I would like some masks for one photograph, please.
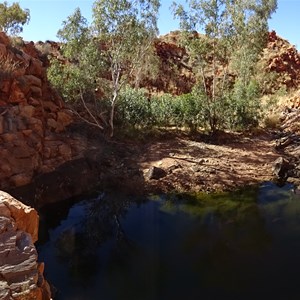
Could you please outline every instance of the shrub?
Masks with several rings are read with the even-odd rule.
[[[227,103],[228,107],[227,111],[228,119],[228,127],[232,129],[246,129],[250,127],[256,127],[262,115],[261,114],[260,95],[261,97],[259,86],[256,81],[252,80],[247,84],[242,83],[244,82],[238,81],[236,82],[232,91],[228,97],[228,101]]]
[[[186,127],[193,129],[203,125],[203,118],[201,114],[201,102],[195,94],[187,94],[179,96],[173,96],[169,94],[164,94],[160,96],[154,96],[150,99],[146,96],[147,94],[146,89],[135,89],[127,87],[121,91],[116,113],[116,122],[118,125],[135,127],[149,128],[154,126],[165,127],[176,126],[177,128]]]
[[[270,129],[277,129],[279,128],[281,124],[280,117],[278,114],[272,114],[267,116],[266,116],[264,120],[264,124],[265,128]]]
[[[145,127],[153,125],[150,103],[146,96],[146,90],[142,89],[134,89],[127,86],[121,91],[119,96],[119,100],[116,111],[116,118],[115,122],[120,125],[127,126],[135,127],[136,126]]]
[[[7,56],[0,56],[0,80],[11,77],[13,72],[20,67],[20,62],[16,62]]]

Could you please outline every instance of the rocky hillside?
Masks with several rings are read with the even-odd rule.
[[[182,47],[180,47],[178,42],[179,32],[173,32],[157,39],[154,44],[156,53],[159,59],[158,67],[159,67],[157,76],[153,79],[146,79],[140,84],[144,87],[155,93],[170,93],[176,95],[182,94],[190,92],[195,82],[195,77],[190,67],[186,64],[187,56],[186,50]]]
[[[64,162],[80,156],[81,145],[78,141],[66,137],[64,130],[73,120],[71,115],[65,108],[63,102],[50,86],[46,76],[47,59],[40,54],[33,43],[26,43],[20,48],[13,47],[9,39],[4,33],[0,33],[0,157],[0,188],[4,188],[24,185],[30,182],[34,175],[51,171]]]
[[[180,46],[180,31],[173,31],[157,38],[154,43],[154,49],[158,59],[158,70],[156,75],[152,78],[143,77],[139,85],[146,88],[152,93],[170,93],[176,95],[190,92],[196,80],[195,76],[190,65],[189,57],[185,48]],[[286,40],[277,35],[275,31],[269,33],[267,45],[260,60],[261,74],[262,79],[265,85],[265,93],[272,93],[285,86],[287,90],[297,88],[300,82],[300,56],[296,48]],[[44,58],[44,66],[48,66],[48,61],[45,57],[49,54],[64,60],[59,51],[61,45],[55,42],[47,41],[45,43],[39,42],[35,44],[35,53],[40,53]],[[201,38],[201,34],[195,33],[196,37]],[[34,48],[30,43],[26,46],[28,49],[30,44]],[[234,77],[234,73],[228,75]]]
[[[51,172],[64,163],[83,156],[82,150],[86,148],[86,143],[67,134],[64,129],[73,122],[73,117],[66,108],[62,100],[50,86],[46,76],[46,70],[49,64],[46,54],[59,55],[59,44],[52,42],[40,43],[24,43],[17,48],[12,45],[9,39],[4,33],[0,33],[0,169],[0,188],[5,189],[9,187],[27,185],[35,175]],[[170,93],[175,95],[190,92],[195,82],[195,77],[189,65],[189,60],[185,49],[179,46],[178,38],[180,32],[172,32],[155,40],[155,48],[159,61],[159,69],[156,78],[144,78],[140,84],[149,89],[150,93]],[[261,60],[262,72],[266,87],[266,92],[273,92],[285,86],[287,90],[296,89],[300,82],[300,57],[296,49],[285,40],[279,37],[275,32],[270,32],[269,41]],[[300,102],[298,92],[292,98],[285,100],[289,107],[298,107]]]
[[[149,80],[145,79],[142,83],[143,86],[154,92],[167,92],[175,95],[190,92],[195,82],[195,77],[190,66],[188,55],[185,49],[179,46],[179,38],[180,32],[175,31],[158,38],[155,42],[155,48],[159,61],[159,69],[158,76],[154,79]],[[284,86],[287,90],[296,88],[300,82],[300,56],[296,48],[287,41],[277,35],[275,31],[270,32],[267,46],[264,51],[260,61],[262,79],[265,83],[266,93],[272,93]]]
[[[271,91],[278,89],[284,85],[288,90],[292,88],[294,89],[298,87],[300,83],[300,56],[296,48],[287,41],[277,35],[275,31],[269,32],[269,40],[267,46],[264,50],[261,62],[264,68],[265,74],[273,74],[273,80],[270,80],[270,85]]]

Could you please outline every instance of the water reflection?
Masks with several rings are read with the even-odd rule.
[[[171,195],[160,197],[151,197],[147,200],[139,201],[114,195],[101,195],[94,199],[81,201],[71,207],[67,217],[60,221],[60,225],[49,229],[49,240],[39,247],[40,259],[46,261],[46,275],[59,291],[57,299],[135,299],[139,300],[174,299],[220,299],[226,297],[238,299],[259,299],[263,296],[271,299],[292,299],[298,292],[297,278],[300,274],[300,263],[298,259],[300,251],[300,199],[292,193],[290,185],[280,189],[269,182],[258,188],[253,188],[230,194]]]

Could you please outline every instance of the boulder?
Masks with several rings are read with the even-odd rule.
[[[70,125],[73,121],[73,119],[69,112],[63,111],[58,111],[57,114],[57,122],[60,129],[63,130],[66,126]]]
[[[23,105],[25,106],[20,106],[20,116],[29,119],[33,117],[35,110],[34,106],[30,105]]]
[[[31,299],[42,300],[47,300],[51,299],[51,294],[49,285],[43,276],[43,267],[37,262],[38,258],[37,252],[33,243],[38,239],[38,226],[39,218],[37,213],[34,209],[23,204],[5,192],[0,191],[0,299],[15,300]]]
[[[0,32],[0,44],[3,44],[7,46],[8,45],[10,45],[10,42],[9,38],[4,32]]]
[[[282,157],[279,157],[274,161],[272,170],[273,174],[273,175],[277,177],[277,179],[285,179],[288,177],[289,173],[289,171],[293,169],[293,167],[288,160]]]
[[[150,180],[154,179],[157,180],[162,178],[166,176],[167,174],[167,172],[163,169],[158,167],[152,166],[151,166],[146,174],[146,179]]]
[[[7,50],[5,45],[4,44],[0,44],[0,57],[5,57],[7,54]]]

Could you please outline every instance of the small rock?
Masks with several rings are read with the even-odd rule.
[[[164,169],[153,166],[152,165],[146,174],[146,178],[149,180],[153,179],[157,180],[166,176],[167,174],[167,173]]]
[[[200,172],[201,171],[201,167],[198,165],[193,165],[192,167],[191,165],[191,170],[194,172]]]
[[[282,157],[278,157],[273,164],[273,166],[272,171],[275,176],[279,179],[283,179],[288,177],[288,172],[292,169],[292,165],[290,164],[288,160]]]

